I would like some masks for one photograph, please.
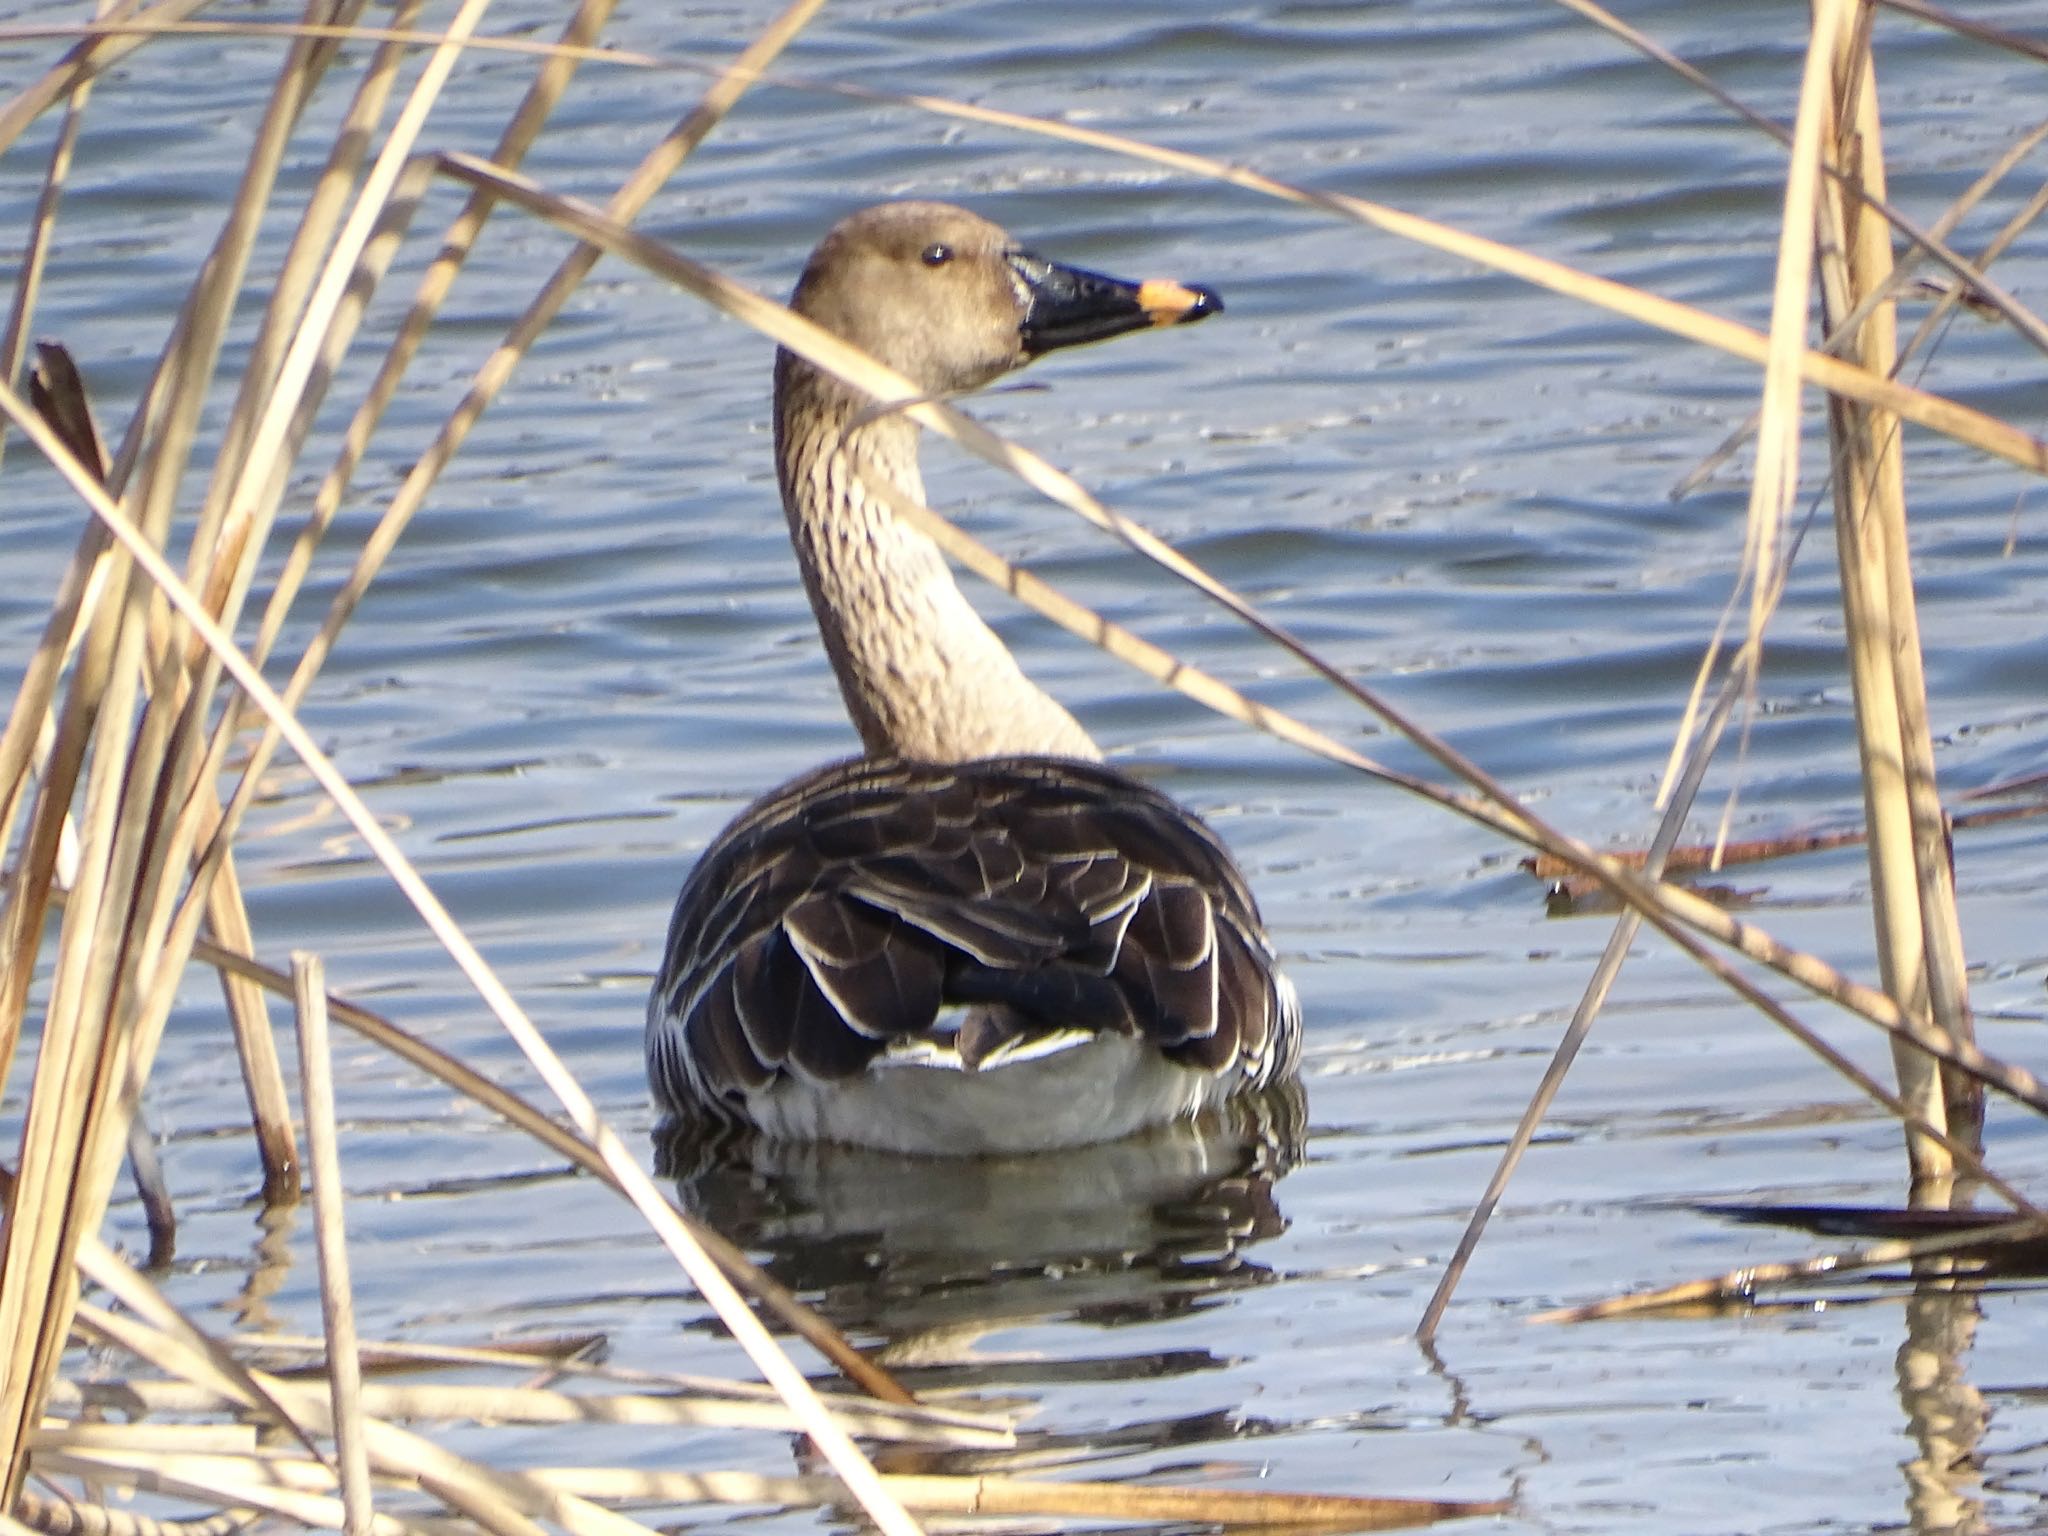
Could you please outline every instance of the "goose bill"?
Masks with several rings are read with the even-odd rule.
[[[1051,351],[1153,327],[1190,323],[1223,311],[1222,299],[1211,289],[1162,279],[1133,282],[1052,262],[1028,253],[1013,253],[1008,260],[1026,298],[1026,313],[1020,331],[1025,352],[1032,359]]]

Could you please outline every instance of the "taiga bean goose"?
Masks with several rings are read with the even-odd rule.
[[[1196,1114],[1293,1072],[1299,1049],[1299,1005],[1277,965],[1244,877],[1212,831],[1164,795],[1098,762],[1100,750],[1068,712],[1031,682],[960,592],[936,546],[897,517],[878,485],[922,501],[917,427],[785,350],[775,368],[775,447],[781,491],[806,590],[866,757],[821,768],[756,801],[711,844],[680,893],[649,1008],[646,1043],[651,1086],[672,1127],[751,1126],[768,1135],[935,1154],[1006,1153],[1090,1144]],[[1045,261],[975,214],[937,203],[907,202],[866,209],[835,226],[807,263],[791,306],[938,396],[972,390],[1056,348],[1203,317],[1222,308],[1213,293],[1172,283],[1129,283]]]

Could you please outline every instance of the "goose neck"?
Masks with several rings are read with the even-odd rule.
[[[1099,758],[1101,752],[1070,714],[1026,677],[1009,651],[962,595],[937,545],[895,512],[896,501],[924,502],[916,426],[898,415],[863,420],[867,399],[784,353],[777,364],[776,453],[781,491],[804,584],[849,712],[868,753],[925,761],[961,761],[1010,753]]]

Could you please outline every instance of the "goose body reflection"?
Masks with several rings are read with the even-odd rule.
[[[774,1276],[892,1368],[969,1366],[978,1389],[996,1384],[987,1367],[1010,1356],[1005,1337],[1059,1319],[1120,1330],[1183,1315],[1233,1292],[1264,1287],[1280,1277],[1255,1252],[1287,1228],[1278,1186],[1300,1154],[1306,1125],[1298,1083],[1239,1098],[1216,1114],[1053,1155],[934,1159],[825,1143],[748,1137],[742,1147],[679,1140],[657,1144],[656,1171],[674,1179],[682,1207],[742,1246]],[[1222,1368],[1228,1358],[1185,1348],[1185,1337],[1159,1343],[1140,1331],[1017,1362],[999,1378],[1011,1389],[1044,1387],[1070,1377],[1115,1378]]]
[[[936,546],[895,512],[899,500],[923,501],[915,426],[785,350],[775,371],[775,448],[780,488],[807,594],[865,754],[786,783],[743,812],[709,847],[680,893],[649,1007],[646,1043],[651,1088],[673,1127],[747,1126],[773,1137],[923,1154],[1003,1154],[1088,1145],[1197,1116],[1294,1073],[1301,1019],[1241,872],[1213,831],[1170,799],[1108,766],[1079,722],[1031,681],[961,593]],[[1221,308],[1213,293],[1168,282],[1129,283],[1045,261],[975,214],[933,202],[873,207],[838,224],[808,262],[791,306],[938,396],[972,390],[1053,349],[1203,317]]]

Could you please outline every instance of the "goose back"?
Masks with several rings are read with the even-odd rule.
[[[1298,1004],[1276,965],[1244,878],[1212,831],[1161,793],[1098,763],[1011,756],[949,765],[866,759],[830,765],[773,792],[745,811],[707,850],[680,895],[648,1016],[648,1064],[657,1099],[669,1113],[921,1151],[972,1153],[1048,1144],[1057,1116],[1019,1101],[1022,1123],[990,1123],[992,1112],[1029,1079],[1082,1075],[1102,1090],[1093,1108],[1081,1082],[1067,1083],[1068,1142],[1103,1140],[1159,1119],[1182,1117],[1293,1071],[1299,1038]],[[986,1080],[951,1119],[934,1109],[932,1072]],[[867,1100],[823,1125],[824,1105],[859,1083]]]

